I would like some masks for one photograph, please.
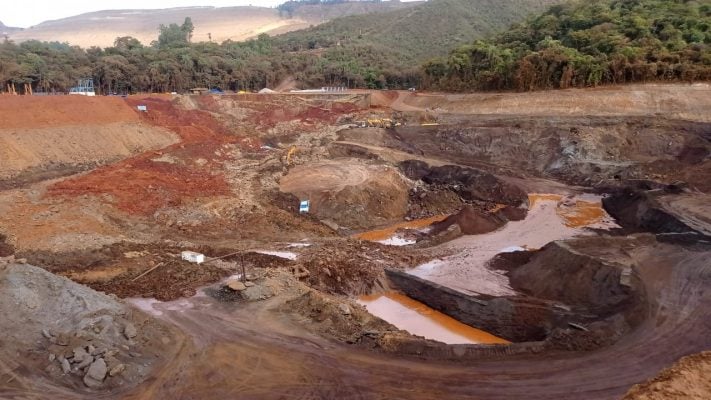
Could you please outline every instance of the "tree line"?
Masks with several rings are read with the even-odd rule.
[[[335,47],[318,53],[288,51],[280,40],[263,34],[254,39],[242,42],[226,41],[220,44],[209,42],[192,43],[193,22],[188,17],[182,25],[174,24],[160,26],[158,39],[147,46],[132,37],[118,37],[113,46],[103,49],[96,47],[84,49],[64,43],[29,41],[18,44],[6,40],[0,44],[0,91],[12,83],[19,88],[28,83],[35,92],[67,92],[79,79],[93,78],[98,93],[181,92],[197,87],[252,91],[275,86],[285,78],[292,77],[307,87],[338,86],[369,88],[404,87],[416,83],[420,77],[418,68],[403,69],[391,61],[386,52],[377,50],[369,46],[355,45]]]
[[[545,13],[513,27],[493,40],[478,41],[458,48],[447,57],[429,61],[423,65],[425,85],[448,90],[528,90],[551,89],[653,81],[688,81],[711,80],[711,4],[707,1],[679,0],[604,0],[600,1],[581,1],[553,6]]]
[[[160,25],[158,40],[146,46],[133,37],[118,37],[112,47],[84,49],[64,43],[29,41],[18,44],[6,40],[0,44],[0,91],[11,85],[30,88],[35,92],[67,92],[79,79],[92,78],[99,93],[182,92],[198,87],[253,91],[275,86],[289,76],[305,87],[342,86],[353,88],[402,89],[412,86],[455,91],[486,90],[538,90],[650,81],[686,81],[711,80],[711,6],[707,0],[593,0],[554,5],[547,11],[496,36],[459,47],[445,57],[428,61],[421,65],[405,56],[396,46],[376,43],[365,37],[323,43],[337,24],[326,24],[332,28],[271,37],[265,34],[243,42],[226,41],[220,44],[209,42],[192,43],[193,22],[188,18],[181,24]],[[413,41],[423,36],[409,35]]]

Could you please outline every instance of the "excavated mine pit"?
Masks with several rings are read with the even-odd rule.
[[[19,104],[7,110],[49,109],[47,119],[15,118],[12,127],[33,135],[19,138],[0,128],[0,137],[42,156],[1,163],[0,226],[0,284],[12,288],[12,299],[0,301],[14,325],[30,315],[33,323],[0,338],[0,398],[289,398],[361,398],[614,399],[684,356],[710,349],[711,205],[707,193],[711,188],[711,124],[705,116],[678,110],[668,113],[652,100],[663,85],[634,89],[641,112],[605,108],[554,115],[521,101],[517,110],[493,108],[490,115],[476,115],[479,99],[468,105],[466,96],[392,93],[392,106],[368,107],[369,94],[307,97],[289,95],[162,96],[80,100],[36,100],[41,107]],[[70,314],[99,312],[107,303],[115,309],[113,345],[125,370],[106,357],[115,374],[93,389],[82,383],[84,351],[57,344],[65,332],[41,332],[46,327],[101,336],[101,331]],[[353,128],[354,122],[377,115],[388,119],[399,106],[404,124],[393,129]],[[44,308],[65,286],[78,295],[68,308],[55,303],[56,312]],[[63,136],[92,134],[105,131],[101,141],[72,148]],[[199,265],[179,259],[183,249],[223,258]],[[115,134],[106,130],[112,123],[128,141],[111,149]],[[50,292],[34,284],[28,271],[52,283]],[[125,333],[128,320],[135,322],[139,340]],[[301,200],[311,200],[309,213],[298,212]],[[82,116],[70,110],[80,106],[96,111]],[[436,116],[436,124],[420,126],[423,117]],[[98,303],[88,308],[80,299],[96,297]],[[136,113],[136,105],[147,105],[150,113]],[[90,347],[78,336],[76,346]],[[546,93],[553,98],[569,91]],[[519,98],[513,93],[493,96]],[[580,90],[588,97],[599,92]]]

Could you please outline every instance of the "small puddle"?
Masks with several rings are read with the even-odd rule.
[[[564,196],[552,194],[529,194],[529,207],[532,209],[537,203],[548,201],[557,203],[556,212],[561,219],[564,225],[570,228],[597,227],[604,227],[609,229],[615,223],[603,208],[599,197],[590,195],[583,195],[576,197],[565,198]]]
[[[405,330],[414,335],[449,344],[508,344],[508,341],[462,323],[415,300],[396,292],[387,292],[387,293],[359,297],[358,303],[364,305],[370,313],[394,325],[400,329]]]
[[[354,235],[354,238],[362,240],[382,242],[384,244],[401,245],[412,244],[405,239],[397,238],[396,232],[401,229],[422,229],[434,223],[439,222],[447,218],[447,215],[439,215],[431,217],[402,222],[388,227],[361,233]],[[388,241],[393,241],[393,243],[389,243]]]

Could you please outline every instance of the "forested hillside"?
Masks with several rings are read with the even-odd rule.
[[[467,42],[503,28],[513,21],[521,20],[529,11],[556,0],[432,0],[428,2],[403,5],[392,4],[393,11],[340,18],[329,23],[300,32],[273,37],[263,34],[256,39],[240,42],[227,40],[221,43],[207,42],[200,36],[195,36],[199,28],[189,18],[182,26],[175,24],[161,27],[159,40],[148,46],[131,37],[117,38],[113,46],[103,49],[93,47],[85,50],[65,44],[28,41],[17,44],[10,42],[0,44],[0,82],[3,88],[12,83],[21,88],[26,83],[31,84],[35,92],[66,91],[80,78],[92,77],[101,93],[128,93],[142,91],[183,91],[195,87],[221,88],[227,90],[258,90],[265,87],[273,87],[288,76],[304,87],[337,86],[372,88],[405,88],[419,84],[422,76],[420,63],[431,56],[443,55],[458,44]],[[312,1],[287,2],[279,11],[287,18],[302,15],[314,6]],[[353,12],[372,6],[367,2],[336,2],[336,6]]]
[[[428,61],[423,67],[426,85],[451,90],[472,90],[505,89],[528,90],[593,86],[603,84],[675,80],[680,81],[711,80],[711,2],[707,0],[587,0],[552,6],[548,11],[497,36],[493,40],[479,41],[460,47],[445,58]]]
[[[374,14],[355,15],[342,18],[308,29],[288,33],[277,38],[278,45],[288,51],[297,51],[339,47],[357,47],[368,46],[405,66],[420,62],[432,57],[445,55],[454,47],[502,30],[515,22],[519,22],[533,12],[543,10],[548,5],[560,3],[560,0],[430,0],[415,7]]]

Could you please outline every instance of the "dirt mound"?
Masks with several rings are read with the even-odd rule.
[[[672,366],[664,370],[656,377],[644,383],[636,385],[624,396],[623,400],[703,400],[711,398],[711,381],[709,377],[711,373],[711,352],[706,351],[701,353],[684,357]]]
[[[709,207],[709,195],[697,193],[674,193],[678,190],[673,187],[667,187],[660,189],[647,190],[629,186],[615,190],[609,197],[603,199],[603,204],[607,212],[618,220],[621,225],[629,229],[647,231],[664,235],[669,240],[689,241],[708,240],[711,236],[711,207]]]
[[[309,212],[322,220],[330,220],[342,226],[354,229],[365,229],[403,219],[407,211],[408,187],[405,181],[395,169],[380,165],[370,165],[349,161],[340,161],[298,166],[294,168],[280,181],[280,191],[297,195],[302,200],[310,200],[311,208]]]
[[[602,317],[609,316],[645,298],[644,290],[635,274],[630,262],[626,265],[623,258],[620,262],[606,261],[584,253],[584,249],[576,249],[576,240],[552,242],[532,256],[529,262],[511,272],[510,277],[512,287],[534,297],[558,301],[568,305],[595,313]]]
[[[180,338],[169,328],[126,306],[115,299],[30,265],[11,264],[0,269],[0,292],[5,298],[0,303],[0,327],[3,333],[0,339],[0,351],[4,360],[10,363],[11,370],[16,365],[35,370],[30,375],[41,381],[47,381],[70,387],[76,390],[125,390],[143,381],[163,358],[171,352],[170,345]]]
[[[312,290],[293,300],[286,302],[280,309],[287,312],[303,316],[309,319],[309,329],[313,330],[341,341],[353,344],[363,342],[367,336],[373,336],[388,332],[399,331],[394,326],[370,314],[360,305],[331,296],[326,295],[317,291]]]
[[[450,216],[444,220],[433,225],[432,234],[436,235],[447,230],[453,225],[457,225],[461,234],[470,235],[476,235],[491,232],[505,225],[507,221],[505,217],[501,217],[500,215],[479,210],[468,204],[457,213]]]
[[[484,171],[472,168],[466,168],[453,165],[447,165],[439,167],[431,167],[423,161],[410,160],[400,163],[400,168],[406,176],[414,180],[421,180],[430,185],[446,185],[466,200],[475,200],[514,206],[516,207],[528,205],[528,196],[523,190],[516,186],[503,181],[491,174]]]
[[[302,277],[303,281],[313,288],[329,293],[345,295],[359,295],[370,294],[375,290],[387,287],[384,270],[386,267],[400,269],[413,266],[427,259],[425,253],[364,241],[349,240],[345,241],[341,240],[306,251],[293,267],[297,274]]]
[[[52,171],[87,169],[101,164],[108,163],[148,150],[164,148],[176,142],[178,137],[165,130],[154,128],[137,123],[114,123],[77,126],[63,126],[51,128],[0,130],[0,180],[16,177],[26,171],[26,176],[19,176],[19,181],[32,182],[32,175],[47,174]]]

